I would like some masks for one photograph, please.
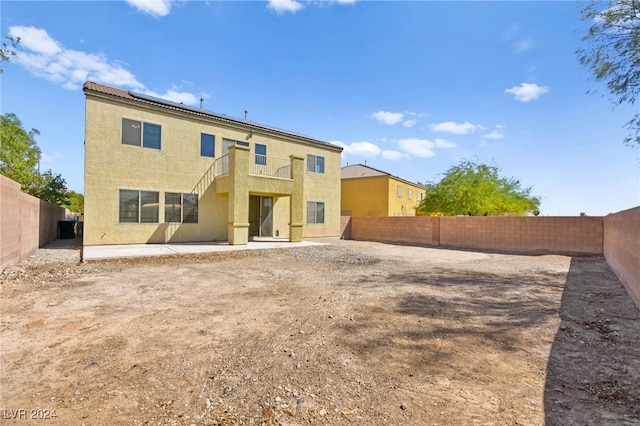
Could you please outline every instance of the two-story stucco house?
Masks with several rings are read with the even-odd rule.
[[[246,244],[253,236],[283,238],[296,242],[306,237],[340,236],[340,167],[341,147],[297,134],[183,105],[87,81],[83,89],[86,96],[85,152],[85,206],[84,245],[212,241],[227,241],[231,244]]]
[[[424,198],[425,194],[424,186],[400,178],[383,171],[361,164],[342,166],[341,173],[341,211],[343,216],[415,216],[415,209]]]

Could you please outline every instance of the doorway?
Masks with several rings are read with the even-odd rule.
[[[259,196],[250,195],[249,204],[249,237],[273,237],[273,197]]]

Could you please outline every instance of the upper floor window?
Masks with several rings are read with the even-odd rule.
[[[201,156],[210,157],[215,157],[215,136],[209,134],[201,133]]]
[[[402,185],[397,185],[397,195],[398,197],[402,197],[403,195],[403,189]]]
[[[223,150],[222,155],[228,155],[229,153],[229,147],[235,145],[249,147],[249,143],[248,142],[238,141],[227,139],[223,139],[222,142],[223,146]]]
[[[123,118],[122,121],[122,143],[130,145],[139,146],[156,149],[161,149],[161,127],[160,125],[148,123],[140,121]]]
[[[324,160],[325,160],[323,156],[319,156],[308,154],[307,157],[307,171],[310,172],[320,173],[324,173]]]
[[[424,199],[424,195],[426,195],[422,192],[418,192],[418,200],[421,201]]]
[[[267,154],[267,149],[266,145],[262,144],[257,144],[256,142],[255,147],[255,164],[261,165],[265,165],[267,164],[267,160],[266,156]]]
[[[407,196],[409,200],[411,200],[413,195],[413,191],[410,187],[407,191]]]

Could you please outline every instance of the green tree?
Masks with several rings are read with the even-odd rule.
[[[16,54],[15,49],[20,41],[20,37],[15,38],[8,36],[5,38],[8,39],[9,43],[3,41],[2,46],[0,49],[0,63],[11,60],[9,59]],[[3,73],[3,69],[0,65],[0,74]]]
[[[440,214],[448,216],[457,215],[524,215],[528,213],[537,213],[540,202],[538,197],[531,196],[531,188],[521,188],[521,183],[517,179],[500,177],[498,167],[478,164],[463,159],[459,164],[449,168],[440,182],[426,184],[426,195],[416,210],[419,215]]]
[[[35,128],[28,132],[22,127],[22,123],[14,113],[8,113],[0,116],[0,173],[19,183],[24,192],[52,203],[60,205],[67,202],[67,192],[66,183],[60,174],[54,174],[50,169],[41,174],[39,173],[38,166],[42,154],[35,140],[35,136],[40,134]]]
[[[41,152],[35,140],[35,136],[40,134],[37,129],[32,129],[28,132],[22,127],[22,123],[18,117],[12,113],[8,113],[0,116],[0,173],[21,184],[23,190],[27,192],[36,184],[38,173],[37,167],[41,156]]]
[[[84,195],[71,190],[67,192],[68,202],[62,206],[75,213],[84,213]]]
[[[58,205],[63,206],[69,202],[68,196],[68,192],[65,181],[60,174],[54,174],[50,169],[39,175],[37,175],[33,188],[29,193],[45,201]]]
[[[606,2],[591,0],[593,1],[582,9],[582,19],[591,23],[588,33],[582,39],[586,46],[577,50],[580,63],[590,69],[594,74],[596,81],[605,83],[609,92],[615,97],[611,100],[616,104],[626,103],[633,105],[640,94],[640,0],[613,0]],[[640,113],[634,115],[627,124],[630,133],[623,142],[631,146],[640,146]]]

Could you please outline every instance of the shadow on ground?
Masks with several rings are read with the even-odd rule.
[[[606,262],[603,257],[576,257],[572,259],[562,298],[560,310],[561,324],[553,342],[548,362],[544,401],[546,425],[640,425],[640,312]]]
[[[59,238],[40,248],[46,250],[60,250],[60,249],[64,250],[68,249],[69,250],[77,250],[81,248],[82,244],[82,237],[77,237],[79,238],[75,238],[61,239]]]

